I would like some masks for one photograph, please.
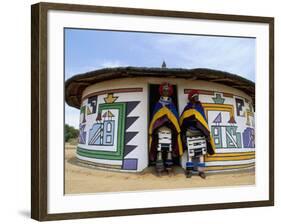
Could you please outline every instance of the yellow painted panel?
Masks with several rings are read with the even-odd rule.
[[[255,167],[255,163],[250,163],[252,164],[248,164],[233,166],[222,166],[206,167],[205,170],[207,171],[222,170],[235,169],[250,168]]]
[[[214,161],[237,161],[242,160],[255,159],[255,155],[247,155],[245,156],[241,156],[225,157],[208,157],[204,160],[207,162]]]
[[[246,152],[230,153],[217,153],[213,155],[207,155],[206,158],[212,157],[210,158],[217,157],[231,157],[242,156],[251,155],[255,155],[255,151],[251,152]]]
[[[208,103],[204,103],[202,104],[205,110],[205,113],[207,117],[208,111],[225,111],[230,113],[230,117],[234,117],[234,110],[233,105],[227,104],[218,104]]]

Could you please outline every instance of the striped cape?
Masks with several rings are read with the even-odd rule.
[[[184,109],[181,115],[179,120],[181,131],[182,131],[183,139],[185,139],[185,134],[187,129],[197,129],[201,131],[204,135],[206,137],[207,145],[207,150],[208,154],[213,155],[215,152],[215,146],[213,138],[210,132],[209,128],[205,114],[204,109],[200,102],[198,103],[193,103],[189,102]],[[184,147],[186,150],[186,145]]]
[[[169,127],[172,131],[172,154],[174,158],[176,158],[182,155],[183,151],[180,132],[181,132],[179,122],[178,124],[178,119],[179,117],[175,106],[170,99],[168,102],[161,99],[156,104],[153,113],[149,128],[149,157],[151,161],[155,161],[156,157],[158,141],[158,136],[157,131],[160,127],[165,126]]]

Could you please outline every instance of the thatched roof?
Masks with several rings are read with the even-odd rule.
[[[82,94],[85,88],[93,84],[107,80],[130,77],[159,77],[180,78],[196,80],[203,80],[223,84],[240,90],[244,92],[252,98],[254,105],[255,99],[255,83],[251,81],[234,74],[222,71],[215,70],[202,68],[192,69],[170,68],[159,68],[137,67],[117,67],[115,68],[106,68],[85,73],[76,75],[67,80],[65,84],[65,96],[67,104],[71,106],[76,108],[80,108],[81,102]]]

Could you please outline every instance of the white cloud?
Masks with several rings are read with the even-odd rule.
[[[70,71],[70,69],[66,69],[65,76],[65,80],[69,79],[70,78],[75,75],[85,73],[87,72],[96,70],[104,68],[117,67],[128,66],[130,65],[127,65],[118,60],[102,60],[104,61],[96,62],[87,66],[73,67],[72,67]]]
[[[121,62],[117,60],[109,61],[111,60],[102,62],[101,67],[107,67],[105,68],[112,67],[120,67],[125,65]]]
[[[208,68],[231,72],[240,75],[253,81],[255,80],[255,43],[254,39],[242,38],[219,37],[203,36],[191,36],[177,35],[171,36],[164,36],[161,38],[152,38],[150,43],[151,47],[158,51],[160,55],[164,55],[167,66],[187,68]]]

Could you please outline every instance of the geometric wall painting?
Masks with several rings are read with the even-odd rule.
[[[126,145],[124,151],[124,157],[125,157],[137,147],[137,145]]]
[[[79,131],[79,143],[81,144],[85,144],[86,142],[86,132],[84,131],[86,126],[86,124],[80,124]]]
[[[80,117],[81,121],[80,119],[81,122],[79,123],[85,123],[86,121],[86,106],[82,106],[80,110]]]
[[[137,132],[130,131],[128,130],[139,117],[140,116],[129,116],[129,115],[137,106],[140,102],[141,101],[132,101],[130,102],[126,102],[126,114],[125,131],[125,140],[124,157],[125,157],[137,147],[137,145],[130,145],[129,142],[132,139],[139,133]]]
[[[236,122],[233,116],[231,116],[228,122],[230,124],[236,124]]]
[[[132,116],[134,117],[127,117],[126,119],[126,123],[125,128],[126,130],[140,117],[136,116]]]
[[[108,108],[105,112],[101,111],[98,114],[99,120],[98,118],[97,123],[93,124],[92,128],[89,131],[89,139],[88,144],[91,145],[98,145],[111,146],[114,144],[115,134],[115,128],[117,124],[118,126],[118,111],[108,110]],[[115,112],[116,116],[114,114]]]
[[[245,129],[243,133],[243,147],[246,148],[255,148],[255,132],[253,128],[249,128],[249,127]]]
[[[241,140],[241,133],[237,132],[237,126],[227,126],[226,129],[226,140],[227,148],[240,148],[242,147]]]
[[[113,145],[114,141],[114,135],[115,125],[115,121],[113,120],[106,120],[100,123],[95,123],[89,132],[89,145]]]
[[[220,94],[215,94],[215,97],[212,98],[215,104],[223,104],[225,100],[226,99],[221,97],[223,96]]]
[[[243,112],[243,108],[245,104],[244,105],[244,101],[243,99],[235,98],[236,106],[237,116],[245,117],[243,116],[245,116]]]
[[[94,114],[96,113],[97,103],[97,96],[91,96],[93,97],[89,97],[88,100],[88,106],[89,104],[87,113],[88,115],[90,114]]]
[[[211,131],[212,135],[216,148],[223,148],[222,135],[222,127],[220,126],[211,126]]]
[[[217,125],[221,123],[222,121],[222,117],[221,112],[220,112],[213,121],[213,123],[216,123]]]
[[[125,123],[125,115],[126,103],[104,103],[102,104],[98,104],[96,115],[97,116],[96,120],[87,133],[88,141],[87,143],[92,146],[96,146],[90,149],[79,147],[77,151],[79,155],[85,156],[97,159],[116,160],[122,160],[123,158],[124,145]],[[95,120],[92,117],[91,120]]]
[[[230,126],[212,125],[211,128],[211,132],[216,148],[240,148],[242,147],[241,138],[241,133],[239,132],[237,132],[237,126]]]
[[[250,109],[246,109],[246,113],[245,111],[246,117],[246,125],[251,126],[255,127],[254,126],[254,114]]]
[[[113,103],[119,98],[115,96],[114,97],[114,93],[109,93],[108,92],[107,97],[104,98],[105,103],[109,103],[107,104]]]
[[[129,159],[124,159],[123,162],[122,169],[125,170],[137,170],[137,167],[138,159],[135,159],[131,158]]]
[[[133,111],[140,102],[141,101],[129,101],[131,102],[127,102],[126,113],[127,116]]]
[[[112,145],[119,152],[119,156],[120,155],[124,155],[118,159],[122,159],[124,161],[126,156],[134,150],[138,146],[129,143],[138,133],[138,131],[130,131],[129,129],[135,122],[140,116],[129,116],[130,113],[136,108],[140,101],[124,102],[114,102],[119,98],[112,93],[109,93],[104,99],[105,103],[100,104],[96,105],[96,99],[92,98],[90,106],[94,112],[96,109],[96,117],[95,122],[89,130],[89,134],[88,145],[97,146],[104,146],[100,152],[105,152],[112,149]],[[126,169],[133,169],[137,163],[136,159],[124,162]],[[92,150],[92,153],[95,153],[95,150]],[[123,108],[126,110],[119,110]],[[116,160],[118,155],[116,154]]]

